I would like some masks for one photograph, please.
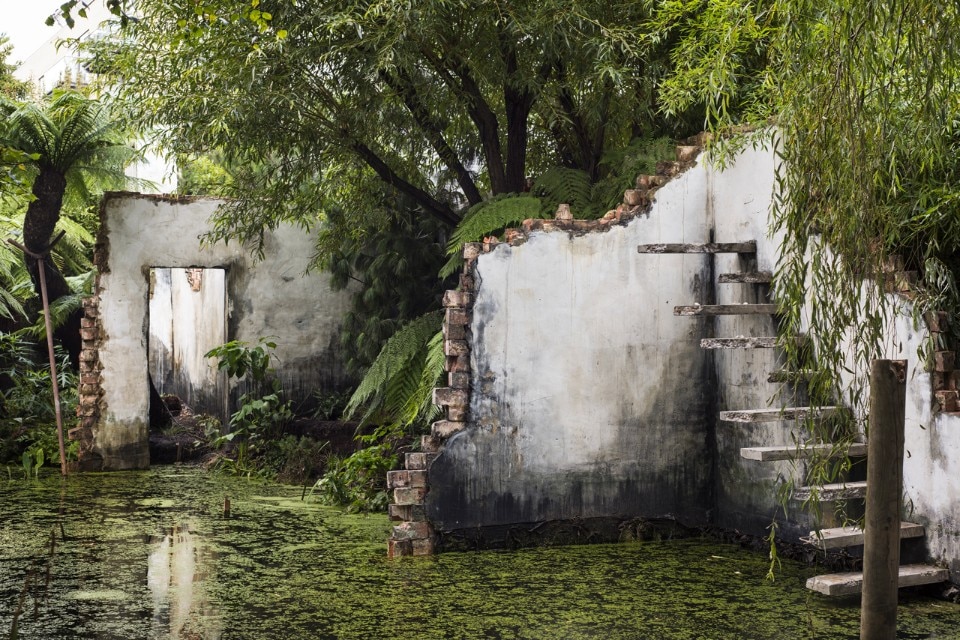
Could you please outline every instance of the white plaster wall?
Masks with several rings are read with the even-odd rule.
[[[903,489],[904,519],[925,525],[927,550],[930,559],[949,567],[952,581],[960,581],[960,415],[939,413],[934,406],[931,377],[918,355],[919,349],[930,336],[925,324],[917,326],[911,318],[912,305],[901,297],[888,296],[888,301],[902,309],[894,318],[889,330],[882,357],[892,359],[906,359],[908,368],[906,395]]]
[[[695,167],[660,190],[650,214],[610,231],[577,236],[564,232],[535,233],[521,246],[498,245],[494,251],[480,256],[475,267],[476,295],[471,326],[473,383],[470,427],[448,440],[440,457],[431,465],[427,506],[432,522],[444,530],[532,521],[624,515],[675,516],[702,521],[711,507],[711,465],[707,449],[714,415],[705,384],[707,356],[699,347],[703,321],[673,317],[673,306],[701,302],[710,261],[709,256],[637,254],[638,243],[709,241],[710,232],[706,172]]]
[[[142,468],[148,465],[147,438],[148,423],[147,348],[148,280],[150,267],[198,267],[226,269],[229,308],[228,337],[254,343],[260,336],[275,336],[281,381],[296,401],[319,389],[330,390],[346,383],[340,363],[336,337],[340,321],[350,302],[347,293],[331,291],[327,275],[316,273],[304,276],[314,246],[311,236],[298,227],[287,225],[266,233],[265,260],[256,264],[247,249],[234,243],[201,246],[200,238],[208,229],[208,219],[219,205],[217,199],[182,199],[134,194],[107,194],[101,209],[101,233],[98,245],[100,311],[104,337],[100,352],[105,409],[95,434],[95,448],[103,455],[105,469]]]

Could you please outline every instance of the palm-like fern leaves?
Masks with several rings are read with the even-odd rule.
[[[519,223],[526,219],[550,217],[544,214],[541,200],[526,194],[505,194],[472,206],[451,236],[447,248],[448,260],[439,273],[441,277],[446,277],[455,272],[462,264],[462,250],[465,243],[477,241],[488,235],[496,234],[508,227]]]
[[[423,414],[429,413],[430,394],[442,372],[443,364],[442,337],[438,338],[438,328],[442,320],[442,311],[433,311],[411,321],[396,332],[384,345],[381,351],[352,396],[344,413],[351,417],[363,408],[362,422],[374,419],[406,427]]]

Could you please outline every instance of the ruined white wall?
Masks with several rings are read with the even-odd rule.
[[[286,225],[266,234],[264,261],[256,263],[248,249],[235,243],[201,246],[200,237],[209,230],[208,220],[219,204],[217,200],[108,193],[102,206],[100,237],[98,241],[99,305],[103,335],[99,354],[101,366],[102,412],[95,434],[96,450],[103,456],[105,469],[143,468],[149,465],[147,442],[149,401],[147,375],[148,278],[152,267],[201,267],[227,270],[228,338],[254,343],[261,336],[275,337],[281,382],[295,401],[307,397],[315,390],[331,390],[346,384],[337,347],[337,329],[349,303],[348,294],[331,291],[326,275],[314,273],[304,276],[314,245],[311,236],[298,227]]]
[[[776,157],[770,149],[746,149],[723,171],[702,161],[658,191],[651,212],[622,227],[580,235],[564,232],[535,232],[520,246],[501,245],[477,258],[475,299],[471,329],[471,402],[468,428],[450,436],[429,468],[428,517],[438,531],[599,516],[677,516],[691,525],[709,523],[762,535],[779,507],[775,493],[779,475],[802,480],[803,467],[741,459],[739,448],[794,444],[797,424],[790,422],[747,424],[719,423],[718,411],[807,404],[804,396],[778,398],[779,385],[766,381],[782,365],[774,349],[701,351],[700,337],[776,336],[775,319],[763,316],[722,317],[709,320],[673,316],[674,305],[711,302],[721,304],[769,302],[767,285],[715,284],[720,273],[754,270],[774,271],[783,237],[770,235],[770,205],[775,186]],[[916,354],[929,332],[911,321],[909,303],[898,297],[901,310],[889,328],[884,357],[908,360],[904,474],[904,517],[926,525],[928,555],[960,576],[960,415],[935,411],[931,379]],[[758,241],[755,260],[735,255],[637,255],[635,246],[642,243],[706,242]],[[812,520],[793,503],[780,533],[792,538],[812,528]]]
[[[565,232],[534,233],[523,246],[498,245],[494,251],[480,256],[475,266],[476,290],[472,324],[472,396],[469,428],[449,439],[430,468],[430,489],[425,500],[432,523],[442,530],[549,520],[617,516],[677,516],[688,521],[705,521],[712,504],[712,472],[709,452],[713,421],[707,354],[699,348],[702,321],[673,317],[673,305],[704,302],[710,259],[703,255],[638,255],[637,244],[663,242],[701,242],[709,240],[710,216],[705,204],[709,188],[704,170],[693,169],[659,190],[651,213],[609,231],[578,236]]]

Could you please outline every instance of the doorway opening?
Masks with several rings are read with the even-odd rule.
[[[210,415],[225,425],[228,417],[228,386],[225,373],[218,370],[215,359],[203,356],[210,350],[227,342],[227,314],[226,271],[221,268],[176,268],[156,267],[150,269],[149,280],[148,339],[148,371],[153,385],[168,406],[186,407],[193,415]]]

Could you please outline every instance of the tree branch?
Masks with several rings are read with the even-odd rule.
[[[414,84],[408,74],[402,71],[398,71],[396,76],[389,74],[384,70],[380,70],[379,74],[382,80],[400,97],[418,125],[422,130],[442,161],[456,174],[458,183],[471,206],[477,204],[483,199],[472,177],[456,153],[446,140],[443,134],[442,126],[417,96]]]
[[[499,124],[495,114],[484,98],[479,86],[470,72],[468,65],[455,53],[450,53],[445,57],[441,57],[423,47],[421,50],[426,60],[450,88],[464,96],[470,117],[477,129],[486,164],[491,187],[494,194],[508,192],[506,175],[499,137]]]
[[[460,219],[454,211],[441,203],[424,191],[402,178],[392,169],[374,152],[362,142],[354,141],[351,145],[353,149],[378,175],[384,181],[412,198],[430,215],[440,221],[452,226],[456,226]]]

